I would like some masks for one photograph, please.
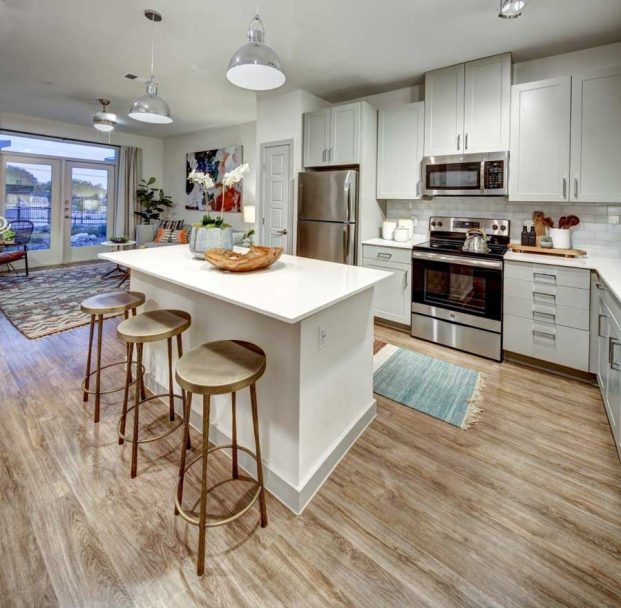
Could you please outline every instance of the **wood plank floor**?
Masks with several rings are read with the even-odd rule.
[[[79,388],[88,333],[86,327],[35,341],[27,341],[0,314],[0,606],[142,606],[289,606],[408,606],[597,607],[621,605],[621,471],[599,393],[594,387],[509,363],[500,365],[418,341],[393,330],[377,327],[377,338],[488,373],[482,421],[466,432],[380,397],[378,416],[300,517],[296,517],[270,496],[268,502],[270,522],[266,529],[258,528],[258,509],[253,509],[236,524],[207,531],[207,575],[200,581],[195,574],[197,530],[173,515],[178,436],[140,449],[139,478],[129,480],[129,447],[116,444],[117,397],[105,398],[101,424],[93,426],[90,406],[83,406]],[[210,504],[215,513],[240,500],[245,489],[223,484]],[[104,362],[116,361],[122,354],[112,321],[106,323]],[[213,484],[225,479],[230,460],[217,455]],[[200,435],[193,433],[194,449],[200,446]]]

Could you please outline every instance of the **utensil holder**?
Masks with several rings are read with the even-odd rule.
[[[553,248],[558,249],[571,249],[571,233],[569,229],[549,228],[549,236],[552,238]]]

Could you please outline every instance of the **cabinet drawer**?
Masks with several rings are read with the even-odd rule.
[[[589,332],[573,328],[535,321],[505,313],[503,328],[503,346],[505,350],[579,370],[588,371],[589,363]]]
[[[517,262],[506,262],[504,273],[505,279],[517,279],[531,282],[539,286],[563,286],[586,290],[590,290],[590,271],[586,269],[556,266],[544,264],[527,263]]]
[[[412,259],[412,254],[411,249],[407,249],[369,245],[363,245],[363,258],[370,261],[377,262],[396,262],[411,265]]]
[[[519,279],[509,278],[505,280],[503,289],[505,298],[510,297],[514,297],[526,299],[530,301],[535,305],[554,307],[564,306],[588,311],[590,306],[590,291],[578,288],[552,284],[553,283],[535,282]]]
[[[574,308],[540,301],[531,299],[505,295],[504,302],[504,312],[509,315],[530,319],[534,321],[560,325],[588,331],[589,327],[589,312],[588,308]]]

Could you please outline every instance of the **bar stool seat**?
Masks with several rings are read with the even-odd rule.
[[[125,291],[120,291],[94,295],[86,299],[81,302],[81,311],[88,314],[106,314],[121,313],[142,305],[145,301],[145,295],[139,292]]]
[[[185,331],[191,324],[191,316],[187,312],[179,310],[154,310],[145,312],[137,316],[122,322],[117,329],[117,333],[122,340],[133,343],[144,343],[158,341],[173,337]]]
[[[237,519],[249,510],[259,498],[261,527],[267,527],[267,515],[259,435],[258,412],[256,389],[256,382],[266,370],[266,356],[261,348],[251,343],[238,340],[226,340],[206,343],[191,350],[180,359],[177,365],[175,375],[177,382],[187,393],[184,429],[184,442],[181,447],[181,463],[175,501],[175,514],[180,514],[188,523],[199,526],[199,538],[197,572],[199,576],[204,573],[205,557],[205,528],[227,524]],[[238,449],[255,459],[257,471],[256,489],[246,504],[228,516],[218,520],[207,522],[206,516],[208,455],[213,451],[232,448],[232,479],[238,478]],[[209,447],[210,397],[221,394],[232,393],[232,444]],[[251,405],[255,445],[255,452],[237,444],[236,404],[236,392],[246,387],[250,387]],[[202,426],[203,440],[202,453],[185,466],[185,443],[189,437],[189,420],[193,393],[201,394],[203,398],[203,415]],[[182,507],[183,487],[186,472],[201,459],[202,463],[200,510],[199,518],[191,517]]]
[[[176,378],[178,383],[191,393],[215,395],[220,394],[233,393],[251,385],[259,379],[265,371],[266,361],[264,352],[256,345],[246,342],[229,340],[206,343],[197,347],[186,353],[178,363],[176,369]]]
[[[191,314],[181,310],[168,309],[148,311],[125,320],[117,326],[117,336],[128,344],[129,360],[133,358],[134,344],[136,348],[138,369],[143,369],[143,344],[166,340],[168,352],[168,365],[169,387],[168,393],[157,394],[146,397],[144,393],[144,380],[141,373],[136,384],[134,404],[128,408],[129,387],[131,383],[129,367],[124,396],[122,414],[118,424],[119,445],[127,441],[132,444],[132,455],[130,475],[133,479],[137,474],[138,445],[159,440],[169,435],[182,426],[183,419],[175,426],[156,436],[139,439],[139,414],[141,405],[154,399],[167,397],[169,401],[169,417],[171,422],[175,421],[174,399],[181,399],[185,419],[186,413],[186,400],[185,389],[180,396],[173,391],[172,339],[176,337],[178,357],[181,358],[183,354],[181,335],[191,324]],[[126,435],[125,431],[127,414],[134,410],[133,431],[131,437]],[[188,433],[185,449],[191,447]]]
[[[134,316],[137,308],[145,303],[145,295],[139,292],[131,291],[116,291],[92,296],[82,301],[80,307],[82,312],[90,315],[89,346],[85,376],[81,386],[83,393],[83,401],[87,402],[90,395],[95,395],[94,423],[98,423],[100,416],[100,395],[113,393],[125,389],[124,384],[104,391],[101,390],[101,374],[102,370],[126,364],[126,361],[120,361],[103,366],[101,364],[101,358],[104,315],[115,315],[123,313],[127,320],[130,310]],[[91,372],[92,348],[96,320],[98,332],[97,340],[96,369]],[[95,374],[96,386],[94,391],[90,389],[90,379]],[[133,384],[131,369],[131,365],[128,365],[128,373],[129,381]],[[127,361],[132,361],[129,357]]]

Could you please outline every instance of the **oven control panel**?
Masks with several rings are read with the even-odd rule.
[[[482,231],[487,235],[491,236],[495,235],[509,237],[510,229],[510,220],[491,219],[483,218],[463,218],[441,217],[431,217],[429,221],[429,229],[431,233],[437,232],[460,233],[465,233],[469,230],[474,229],[478,229]]]

